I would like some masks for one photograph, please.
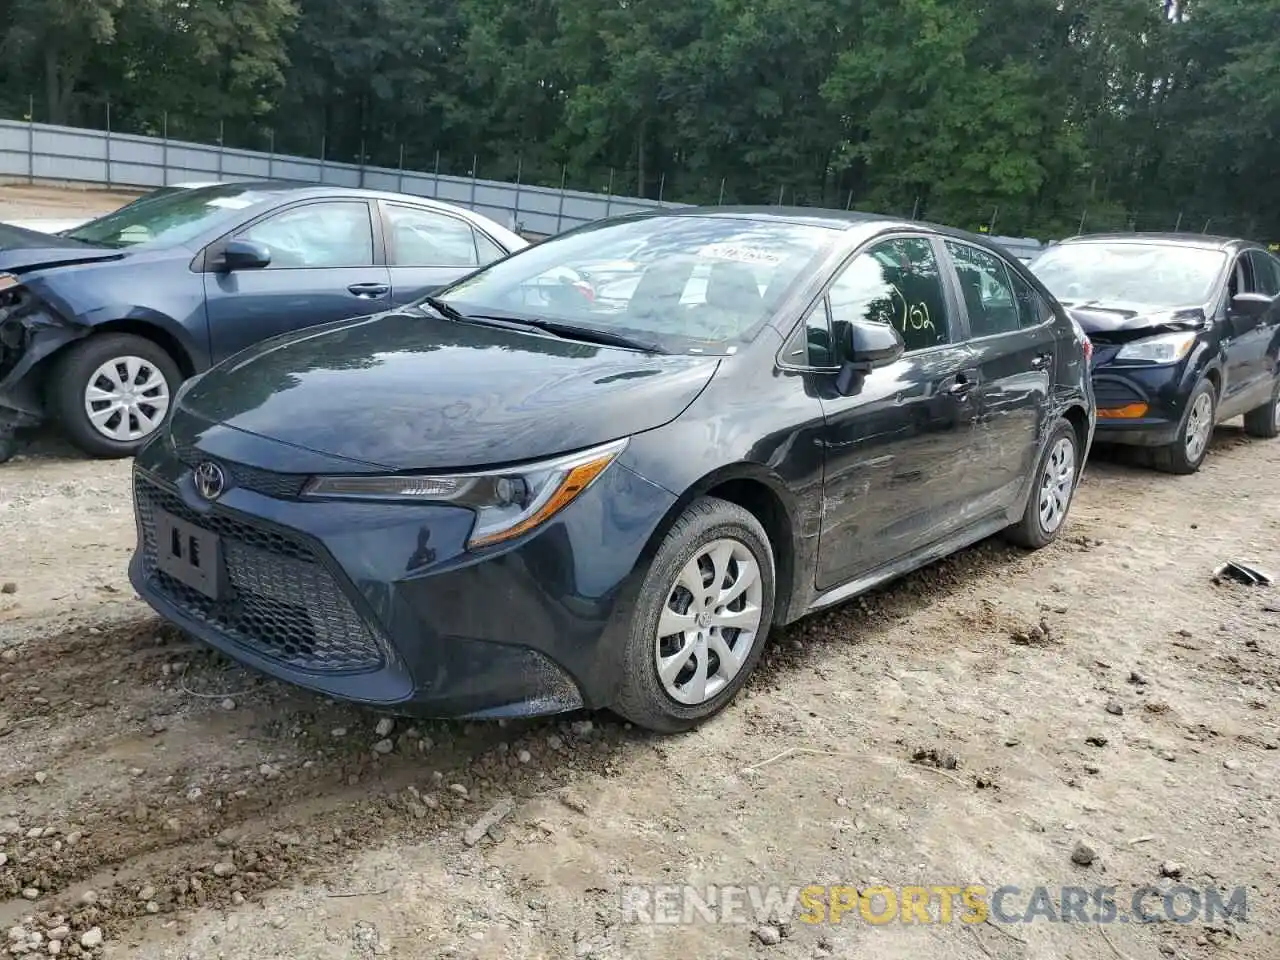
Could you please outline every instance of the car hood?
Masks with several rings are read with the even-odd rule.
[[[1071,316],[1079,323],[1090,339],[1101,342],[1122,342],[1160,333],[1200,329],[1206,325],[1206,311],[1201,307],[1171,307],[1119,301],[1086,301],[1064,305]]]
[[[657,355],[468,323],[456,323],[411,311],[337,323],[269,340],[236,355],[192,383],[180,399],[179,418],[191,416],[332,457],[392,470],[473,468],[534,459],[582,448],[657,427],[679,416],[709,381],[719,362],[716,358]]]
[[[20,274],[44,268],[119,259],[124,256],[122,251],[93,245],[7,223],[0,223],[0,271]]]

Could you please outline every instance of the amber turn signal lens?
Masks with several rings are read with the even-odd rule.
[[[468,545],[473,548],[487,546],[516,537],[536,527],[560,511],[579,495],[617,457],[617,451],[611,451],[606,455],[579,465],[570,470],[554,493],[541,507],[518,524],[486,537],[474,538]]]
[[[1149,411],[1149,405],[1145,403],[1132,403],[1121,407],[1105,409],[1100,407],[1096,412],[1099,419],[1134,419],[1143,417]]]

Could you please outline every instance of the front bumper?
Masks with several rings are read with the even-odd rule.
[[[1175,442],[1178,438],[1190,393],[1195,381],[1189,379],[1184,364],[1161,366],[1133,367],[1102,364],[1095,366],[1092,376],[1097,411],[1095,441],[1099,443],[1157,447]],[[1135,408],[1139,403],[1146,408],[1139,416],[1115,416],[1116,412]]]
[[[539,715],[610,704],[618,681],[625,597],[645,543],[675,498],[617,462],[560,515],[510,546],[473,555],[464,549],[474,519],[470,511],[445,505],[314,502],[283,496],[292,483],[279,481],[264,494],[266,470],[202,452],[249,485],[232,486],[212,505],[198,497],[192,477],[191,450],[180,455],[162,438],[141,451],[134,471],[138,545],[129,569],[134,588],[161,616],[250,667],[325,695],[413,715],[494,717]],[[157,510],[220,536],[228,594],[216,604],[157,568]],[[237,446],[258,446],[259,463],[271,461],[271,442],[239,434]]]

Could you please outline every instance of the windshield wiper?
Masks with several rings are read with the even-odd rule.
[[[658,344],[623,334],[583,327],[554,321],[485,315],[466,315],[462,319],[496,322],[506,325],[538,330],[560,338],[578,341],[660,354],[665,352]]]
[[[465,319],[464,315],[451,305],[440,299],[434,296],[426,296],[419,302],[426,304],[439,314],[449,320],[456,321],[461,321]]]

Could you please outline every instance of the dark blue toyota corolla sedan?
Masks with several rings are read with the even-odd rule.
[[[974,236],[913,223],[825,212],[715,209],[643,215],[593,224],[527,249],[408,307],[269,340],[230,359],[182,388],[171,423],[137,455],[134,482],[139,541],[130,572],[137,591],[167,619],[247,664],[315,691],[405,713],[501,718],[609,706],[642,726],[669,732],[690,727],[724,707],[750,675],[770,631],[999,531],[1034,549],[1060,533],[1095,429],[1085,341],[1079,329],[1019,262]]]
[[[258,181],[161,190],[59,236],[0,224],[0,463],[12,453],[14,430],[52,420],[84,451],[104,458],[129,456],[166,420],[179,382],[258,340],[313,324],[358,316],[410,302],[528,243],[483,216],[431,200],[391,193],[272,181]]]

